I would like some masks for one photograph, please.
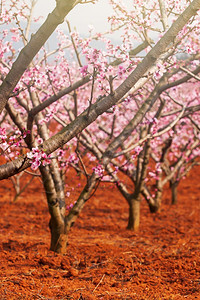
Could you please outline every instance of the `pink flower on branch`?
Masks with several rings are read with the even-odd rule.
[[[99,164],[95,167],[93,167],[93,171],[96,172],[94,173],[100,177],[103,177],[104,171],[104,167],[101,165]]]
[[[50,155],[47,155],[43,150],[38,148],[39,147],[36,147],[32,149],[33,150],[27,153],[27,158],[29,158],[31,163],[31,167],[34,171],[35,170],[42,164],[44,166],[45,166],[51,163],[50,157],[51,159]]]
[[[83,77],[84,76],[85,77],[88,73],[88,65],[84,65],[84,66],[80,68],[80,71]]]

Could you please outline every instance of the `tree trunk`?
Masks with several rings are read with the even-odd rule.
[[[161,202],[158,197],[161,197],[162,194],[158,193],[160,194],[157,193],[155,198],[151,196],[151,194],[148,190],[146,186],[145,187],[142,191],[142,195],[143,195],[149,207],[149,209],[151,213],[155,213],[159,210]]]
[[[49,212],[51,216],[50,222],[49,225],[51,233],[51,242],[50,249],[53,251],[60,253],[65,253],[66,251],[67,240],[67,236],[65,233],[65,205],[63,197],[63,193],[62,188],[60,192],[58,188],[58,187],[62,187],[61,181],[60,184],[56,183],[53,179],[55,175],[55,174],[52,175],[53,168],[53,164],[52,163],[51,168],[48,166],[40,166],[40,170],[44,187],[46,194],[48,204]],[[56,168],[54,168],[55,173],[56,172]]]
[[[172,199],[171,204],[173,205],[177,204],[177,190],[178,184],[175,180],[175,182],[170,182],[170,184]]]
[[[149,207],[151,213],[155,213],[159,211],[160,211],[161,206],[162,192],[163,191],[157,191],[155,198],[151,198],[154,200],[152,201],[151,201],[148,203]]]
[[[148,203],[149,207],[151,213],[155,213],[159,211],[160,207],[160,203],[157,201],[156,200],[154,204],[150,203]]]
[[[129,216],[127,229],[137,231],[139,229],[140,219],[140,199],[131,199],[129,202]]]
[[[65,202],[64,183],[60,172],[58,163],[56,159],[52,159],[50,164],[48,166],[44,166],[40,165],[40,170],[42,177],[43,184],[46,194],[47,201],[50,215],[51,215],[49,225],[51,233],[51,241],[50,250],[60,253],[64,254],[66,252],[67,240],[67,235],[65,232]],[[41,124],[40,122],[43,118],[43,115],[40,111],[35,117],[35,121],[38,128],[38,132],[40,136],[43,140],[47,140],[49,137],[49,131],[47,126],[45,123]],[[38,94],[29,90],[30,97],[34,107],[40,104]]]
[[[156,193],[155,198],[153,198],[154,201],[150,203],[149,201],[149,208],[151,213],[155,213],[160,211],[161,207],[162,198],[163,188],[159,186],[157,186],[157,190]]]
[[[51,250],[58,253],[65,254],[66,252],[67,243],[68,239],[68,236],[69,235],[65,234],[64,228],[65,228],[64,220],[62,224],[57,224],[53,218],[50,219],[49,225],[51,233],[51,241],[50,250]]]

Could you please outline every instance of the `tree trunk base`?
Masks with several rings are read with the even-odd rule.
[[[60,235],[56,243],[55,244],[51,243],[51,245],[50,250],[55,252],[57,253],[64,254],[66,253],[68,238],[69,237],[65,234],[60,234]]]
[[[160,205],[156,204],[155,205],[149,204],[149,208],[151,213],[155,213],[159,211],[160,209]]]
[[[133,199],[135,200],[130,201],[129,206],[129,218],[127,228],[128,230],[137,231],[139,229],[140,219],[140,202],[141,201]]]

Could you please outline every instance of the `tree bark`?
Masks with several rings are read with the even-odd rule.
[[[172,206],[173,205],[177,204],[177,192],[178,182],[174,181],[176,182],[170,182],[171,194],[172,197],[171,201]]]
[[[151,213],[155,213],[159,211],[160,207],[160,201],[155,201],[153,204],[152,202],[150,203],[151,202],[148,203],[149,207]]]
[[[163,192],[163,188],[160,184],[160,182],[158,182],[157,187],[156,195],[155,196],[154,209],[152,208],[154,207],[150,208],[154,210],[150,210],[153,213],[159,212],[161,208],[162,198]]]
[[[129,216],[127,229],[131,230],[136,231],[139,229],[140,219],[140,199],[136,198],[137,199],[133,198],[134,199],[129,200]]]
[[[55,219],[51,217],[49,224],[49,226],[51,234],[51,239],[50,250],[61,254],[65,254],[66,252],[68,237],[68,236],[65,232],[65,226],[64,222],[62,223],[57,223]]]
[[[49,210],[50,216],[51,216],[49,224],[50,229],[51,233],[51,242],[50,249],[53,251],[60,253],[65,253],[66,249],[67,241],[67,236],[65,233],[65,208],[63,205],[63,199],[58,197],[60,196],[58,191],[56,191],[55,184],[53,180],[52,175],[49,169],[49,166],[43,167],[45,166],[40,166],[40,170],[45,191]]]

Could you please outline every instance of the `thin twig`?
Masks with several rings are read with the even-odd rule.
[[[200,77],[196,75],[190,71],[183,67],[180,67],[181,70],[190,75],[197,80],[200,81]]]
[[[96,70],[94,66],[93,73],[92,83],[91,92],[91,96],[90,97],[88,110],[86,119],[87,118],[89,117],[89,115],[92,103],[94,88],[95,76]]]
[[[86,167],[82,159],[78,150],[76,150],[76,153],[78,157],[82,167],[85,175],[87,179],[88,182],[89,175],[86,169]]]
[[[76,46],[75,42],[71,33],[73,33],[71,31],[71,27],[69,21],[68,20],[66,21],[70,35],[71,41],[76,55],[78,62],[79,66],[82,67],[82,65],[78,51],[77,47]]]
[[[161,15],[161,21],[163,26],[164,32],[168,27],[167,13],[165,5],[165,0],[159,0],[160,11]]]
[[[103,280],[105,276],[105,275],[104,273],[101,279],[97,285],[92,292],[93,294],[95,290],[96,290]]]

